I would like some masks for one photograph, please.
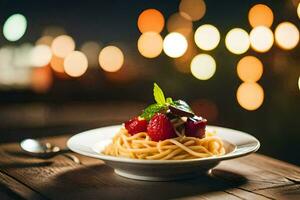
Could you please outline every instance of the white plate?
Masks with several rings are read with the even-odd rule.
[[[68,140],[67,145],[74,152],[87,156],[103,160],[106,164],[113,168],[118,175],[133,179],[153,181],[162,181],[188,178],[200,174],[206,173],[215,166],[219,164],[219,161],[231,159],[249,154],[258,150],[260,146],[259,142],[255,137],[243,132],[231,129],[214,126],[207,126],[207,130],[216,131],[217,135],[224,141],[226,152],[224,156],[204,158],[183,160],[142,160],[118,157],[108,156],[101,153],[105,146],[111,143],[113,137],[120,129],[121,125],[117,125],[115,126],[110,126],[86,131],[73,136]]]

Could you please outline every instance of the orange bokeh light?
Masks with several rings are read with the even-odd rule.
[[[143,33],[138,40],[138,49],[142,56],[149,58],[153,58],[158,56],[161,54],[163,47],[163,40],[159,33],[153,32],[145,32],[147,33]]]
[[[239,87],[237,91],[237,100],[238,102],[244,109],[252,111],[257,109],[262,105],[264,98],[264,93],[263,89],[259,84],[255,83],[247,83],[243,82]]]
[[[124,55],[122,51],[118,47],[114,46],[108,46],[104,48],[103,48],[100,53],[99,56],[99,63],[101,67],[104,71],[111,72],[115,72],[119,70],[120,70],[124,63]]]
[[[249,22],[252,27],[261,26],[271,27],[274,18],[272,10],[267,6],[263,4],[258,4],[254,6],[249,10],[248,17]]]
[[[64,59],[53,55],[51,59],[50,64],[51,68],[56,72],[60,73],[64,73]]]
[[[263,65],[261,61],[257,58],[253,56],[245,56],[238,62],[237,67],[237,73],[239,77],[242,81],[249,82],[254,82],[258,81],[261,77],[263,73]]]
[[[148,9],[146,10],[145,10],[139,15],[137,24],[140,31],[140,32],[144,33],[145,32],[155,32],[160,33],[162,30],[164,26],[164,17],[161,12],[155,9]]]
[[[52,51],[54,55],[63,58],[67,56],[67,55],[73,51],[74,51],[75,47],[75,43],[72,37],[71,37],[67,35],[61,35],[57,37],[53,40],[53,41],[51,45]]]
[[[206,5],[204,1],[202,0],[181,0],[179,7],[180,14],[184,17],[185,17],[190,20],[195,21],[196,21],[200,19],[205,15],[206,9]]]
[[[67,74],[72,77],[78,77],[84,74],[86,71],[88,67],[88,62],[87,58],[82,52],[78,51],[72,51],[64,60],[64,69],[66,73]]]
[[[49,90],[53,82],[53,79],[51,71],[49,67],[43,67],[41,68],[35,68],[32,72],[31,83],[31,87],[35,92],[39,93],[43,93]]]
[[[187,36],[192,32],[193,26],[192,22],[184,17],[178,13],[176,13],[172,15],[168,18],[167,24],[167,28],[168,32],[176,32],[180,33],[185,36]]]

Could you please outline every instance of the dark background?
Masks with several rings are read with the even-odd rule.
[[[250,49],[244,55],[234,55],[225,48],[224,40],[227,32],[234,27],[241,27],[249,32],[251,28],[247,17],[249,9],[257,3],[264,3],[273,9],[274,17],[272,31],[281,21],[289,21],[299,27],[299,21],[293,1],[249,1],[231,0],[227,1],[211,0],[205,0],[207,8],[204,18],[193,23],[194,30],[202,24],[209,23],[215,25],[221,32],[221,41],[217,48],[208,53],[216,59],[217,65],[217,70],[214,76],[206,81],[201,81],[188,74],[181,73],[174,67],[174,59],[167,57],[163,52],[159,57],[152,59],[146,59],[139,54],[136,45],[140,33],[136,25],[138,16],[144,9],[153,8],[160,10],[166,19],[172,14],[178,11],[179,1],[136,0],[132,1],[117,0],[103,1],[68,1],[0,0],[0,21],[1,27],[9,16],[15,13],[21,13],[27,18],[28,26],[25,35],[17,42],[6,41],[3,35],[0,35],[0,47],[7,45],[17,46],[27,42],[34,43],[41,36],[44,29],[48,26],[58,26],[64,28],[67,33],[73,37],[78,47],[86,41],[91,40],[97,41],[103,45],[117,44],[123,51],[125,58],[125,62],[121,71],[112,74],[106,73],[98,67],[91,68],[80,78],[62,78],[53,73],[54,82],[49,90],[43,93],[38,93],[28,88],[19,89],[12,87],[0,87],[0,142],[17,141],[27,137],[42,137],[50,135],[71,134],[87,129],[120,122],[138,113],[143,106],[153,101],[152,94],[153,81],[157,82],[164,90],[167,95],[175,99],[181,98],[191,103],[196,112],[208,118],[210,124],[228,127],[248,132],[258,138],[262,144],[259,152],[277,158],[299,165],[300,139],[300,123],[299,119],[300,111],[300,93],[297,83],[300,72],[299,46],[286,52],[274,45],[271,50],[265,53],[257,53]],[[264,73],[259,83],[264,89],[265,97],[263,105],[257,111],[248,111],[239,106],[236,99],[236,90],[241,83],[236,73],[236,63],[245,55],[255,55],[264,63]],[[165,28],[161,34],[165,36],[167,32]],[[198,48],[199,53],[203,52]]]

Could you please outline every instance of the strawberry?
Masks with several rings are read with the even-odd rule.
[[[203,118],[194,116],[195,117],[189,118],[188,118],[185,124],[185,135],[188,136],[202,138],[205,136],[205,129],[207,122],[207,120]]]
[[[147,132],[150,137],[153,141],[158,141],[172,138],[177,136],[175,132],[174,128],[172,124],[166,115],[161,113],[156,113],[151,119],[149,122],[147,129]]]
[[[125,127],[130,134],[133,135],[140,132],[146,132],[147,130],[147,121],[145,119],[136,117],[129,120],[130,121],[125,122]]]

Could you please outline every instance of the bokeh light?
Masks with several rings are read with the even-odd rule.
[[[196,21],[200,19],[205,15],[206,9],[206,5],[204,1],[202,0],[181,0],[179,7],[180,14],[188,19],[193,20],[191,21]]]
[[[255,51],[260,52],[267,52],[272,46],[274,42],[274,37],[272,31],[268,28],[264,26],[258,26],[254,28],[253,28],[250,33],[250,42],[251,46]]]
[[[274,18],[272,10],[267,6],[263,4],[259,4],[255,5],[249,10],[248,17],[249,22],[252,27],[261,26],[271,27]]]
[[[80,50],[86,55],[88,60],[89,66],[96,67],[94,66],[98,66],[98,57],[101,47],[98,42],[92,41],[87,41],[82,45]]]
[[[99,63],[103,70],[109,72],[115,72],[121,69],[122,66],[124,62],[124,56],[122,52],[118,47],[114,46],[108,46],[104,48],[103,48],[100,53],[99,56]]]
[[[51,68],[56,72],[60,73],[64,73],[64,58],[56,57],[58,56],[53,55],[51,59],[50,64]]]
[[[58,57],[64,58],[65,57],[75,49],[75,43],[71,36],[65,35],[61,35],[57,37],[53,40],[53,41],[51,46],[53,54]]]
[[[258,81],[261,77],[263,73],[263,65],[261,61],[257,58],[253,56],[245,56],[238,62],[237,67],[237,73],[240,79],[245,82],[254,82]]]
[[[300,91],[300,77],[299,75],[298,82],[298,87]]]
[[[297,13],[299,20],[300,18],[300,3],[299,1],[297,8]]]
[[[231,29],[227,34],[225,40],[225,44],[228,50],[233,53],[236,54],[240,54],[244,53],[248,50],[250,46],[250,42],[248,33],[244,30],[240,28],[233,28],[235,29]]]
[[[207,80],[211,78],[214,74],[216,70],[216,63],[213,57],[209,55],[205,54],[199,54],[192,59],[190,67],[191,67],[191,71],[192,75],[198,79],[203,80]]]
[[[186,51],[188,46],[186,38],[181,34],[176,32],[171,32],[173,33],[169,33],[164,39],[163,44],[163,49],[167,56],[175,58],[182,56]]]
[[[27,69],[32,66],[31,59],[31,52],[33,48],[33,45],[29,43],[25,43],[19,46],[20,47],[15,47],[14,50],[12,62],[13,66],[20,68],[27,68]]]
[[[139,15],[137,24],[138,24],[139,31],[143,33],[146,32],[155,32],[160,33],[162,30],[164,26],[164,17],[161,13],[161,12],[155,9],[149,9],[145,10]]]
[[[292,49],[297,46],[297,45],[299,41],[299,32],[296,26],[293,24],[289,22],[282,22],[284,23],[280,23],[275,30],[275,40],[277,45],[282,48],[288,50]]]
[[[192,21],[189,20],[184,17],[178,13],[175,13],[169,17],[167,23],[167,28],[168,32],[176,32],[180,33],[185,36],[187,36],[192,32],[193,28],[193,26]]]
[[[197,29],[194,36],[195,42],[200,49],[207,50],[211,50],[215,48],[216,48],[220,41],[220,34],[218,30],[215,26],[208,24],[204,24],[206,25],[203,25],[198,28]]]
[[[163,40],[159,33],[153,32],[146,32],[142,34],[138,40],[138,44],[137,44],[139,52],[145,57],[149,58],[153,58],[158,56],[161,54],[163,46]]]
[[[31,52],[31,62],[33,66],[40,67],[46,66],[50,61],[52,57],[52,53],[50,47],[46,45],[38,45],[34,47]]]
[[[43,67],[41,68],[36,68],[32,71],[31,78],[31,87],[35,92],[40,93],[44,93],[50,89],[52,85],[53,81],[53,79],[51,71],[49,68],[50,67]]]
[[[37,40],[35,44],[38,45],[46,45],[50,47],[51,47],[52,41],[55,39],[51,36],[43,36]]]
[[[5,38],[9,41],[16,41],[20,39],[25,33],[27,26],[27,22],[25,17],[21,14],[13,14],[6,20],[3,26],[3,34]]]
[[[78,51],[72,51],[64,60],[64,71],[70,76],[74,77],[78,77],[84,74],[86,71],[88,67],[88,62],[87,58],[82,52]]]
[[[264,98],[264,92],[262,87],[257,83],[247,83],[243,82],[239,87],[237,91],[237,100],[241,107],[245,108],[244,109],[252,111],[257,109],[262,105]]]

